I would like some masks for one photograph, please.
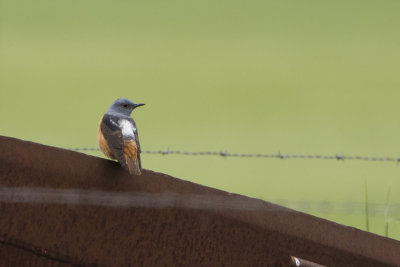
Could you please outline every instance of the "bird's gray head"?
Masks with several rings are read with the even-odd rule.
[[[145,105],[143,104],[136,104],[129,100],[129,99],[124,98],[120,98],[116,100],[115,100],[113,104],[111,105],[107,111],[108,115],[112,113],[121,115],[130,116],[131,112],[137,107]]]

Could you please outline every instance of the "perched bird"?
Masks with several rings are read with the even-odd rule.
[[[141,175],[142,169],[140,155],[141,151],[138,137],[138,133],[136,125],[134,121],[130,116],[133,110],[138,107],[145,104],[136,104],[125,98],[119,98],[112,104],[102,118],[100,119],[97,137],[101,151],[109,158],[118,160],[121,165],[124,169],[128,170],[131,175]]]

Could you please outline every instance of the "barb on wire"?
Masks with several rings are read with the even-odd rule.
[[[386,162],[400,162],[400,157],[388,157],[366,156],[356,156],[340,154],[330,155],[308,154],[283,154],[279,152],[275,154],[261,153],[230,153],[226,151],[192,151],[170,150],[169,148],[164,150],[143,150],[142,153],[147,154],[172,155],[199,156],[214,156],[229,157],[252,158],[266,158],[289,159],[311,159],[334,160],[340,161],[349,160],[367,161]],[[99,148],[72,148],[69,150],[78,151],[99,151]]]

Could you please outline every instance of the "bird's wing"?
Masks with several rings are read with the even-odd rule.
[[[111,152],[114,156],[119,162],[124,169],[129,170],[124,154],[124,141],[122,132],[118,124],[118,119],[113,116],[109,115],[104,115],[103,119],[101,123],[101,130]]]

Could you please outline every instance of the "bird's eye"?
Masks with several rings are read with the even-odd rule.
[[[126,104],[124,104],[123,107],[127,108],[129,106]]]

